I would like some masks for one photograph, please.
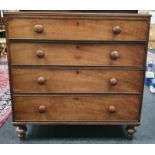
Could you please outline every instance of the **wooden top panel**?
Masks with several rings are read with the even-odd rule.
[[[53,11],[48,12],[42,11],[44,12],[31,12],[27,11],[29,12],[9,12],[5,13],[5,17],[14,18],[14,17],[17,18],[23,17],[28,18],[36,18],[40,17],[49,18],[70,18],[68,19],[72,18],[89,19],[87,18],[94,19],[107,19],[107,18],[111,19],[115,18],[120,19],[124,19],[124,17],[128,17],[127,21],[128,20],[149,20],[151,16],[152,15],[145,14],[141,14],[125,13],[100,13],[91,13],[69,12],[51,12]]]

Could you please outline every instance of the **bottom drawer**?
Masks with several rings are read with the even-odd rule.
[[[48,95],[50,96],[14,96],[13,98],[14,102],[13,107],[14,117],[14,121],[27,121],[31,122],[32,120],[33,122],[50,121],[92,121],[137,121],[139,120],[140,108],[140,100],[141,96],[139,95],[101,95],[93,96],[89,95],[85,96],[77,96],[79,95],[73,96],[55,96],[57,95],[52,96]]]

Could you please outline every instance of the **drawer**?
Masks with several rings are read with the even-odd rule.
[[[13,97],[14,121],[32,121],[36,122],[47,121],[96,121],[94,122],[101,121],[116,121],[120,122],[125,121],[138,121],[139,119],[140,107],[140,96],[132,95],[133,96],[121,95],[107,95],[103,96],[15,96]]]
[[[138,16],[137,15],[137,20],[130,20],[129,16],[125,18],[120,20],[119,18],[115,17],[112,19],[78,19],[80,18],[76,17],[73,19],[52,19],[38,18],[32,18],[28,19],[24,18],[16,18],[8,19],[7,27],[8,29],[8,38],[11,39],[36,39],[57,40],[124,40],[122,41],[129,40],[147,40],[148,38],[148,22],[144,20],[138,20]]]
[[[63,68],[59,69],[45,68],[18,68],[14,67],[16,68],[12,68],[12,76],[13,88],[13,92],[18,93],[108,93],[125,93],[125,92],[129,93],[142,92],[143,87],[142,85],[143,81],[144,73],[143,71],[133,70],[115,70],[111,68],[112,70],[108,68],[104,70],[102,69],[95,70],[95,69],[73,69]]]
[[[145,45],[141,44],[122,44],[118,43],[112,44],[71,44],[49,43],[11,43],[10,46],[11,63],[14,65],[51,65],[82,66],[144,66],[145,62],[145,58],[146,54],[145,49]]]

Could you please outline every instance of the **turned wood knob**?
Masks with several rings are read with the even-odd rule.
[[[119,56],[120,56],[118,51],[112,51],[110,55],[113,60],[115,60],[119,58]]]
[[[41,107],[40,105],[38,109],[40,113],[45,113],[46,111],[46,107],[43,105],[41,105]]]
[[[112,29],[113,34],[117,35],[121,33],[121,29],[120,26],[117,26],[113,27],[113,31]]]
[[[43,58],[45,56],[44,51],[40,50],[37,50],[36,52],[36,56],[39,58]]]
[[[35,25],[34,27],[34,31],[37,33],[42,33],[44,29],[42,25]]]
[[[39,85],[40,84],[41,85],[45,83],[46,81],[45,77],[38,77],[37,81]]]
[[[112,105],[111,106],[110,105],[108,109],[110,113],[115,113],[116,111],[116,107]]]
[[[117,78],[114,77],[109,80],[110,85],[116,85],[118,82]]]

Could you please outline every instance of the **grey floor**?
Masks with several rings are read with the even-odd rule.
[[[141,126],[137,128],[137,131],[133,140],[127,140],[125,135],[124,128],[120,126],[28,126],[28,131],[27,136],[25,141],[21,142],[19,140],[16,135],[15,129],[16,128],[12,126],[11,121],[11,117],[9,118],[2,128],[0,128],[0,143],[57,143],[55,144],[60,143],[62,144],[67,143],[78,143],[76,144],[83,143],[91,143],[89,144],[100,143],[104,144],[111,143],[127,143],[131,144],[136,143],[155,143],[155,94],[151,94],[148,89],[149,88],[145,88],[144,94],[143,105],[142,115]]]

